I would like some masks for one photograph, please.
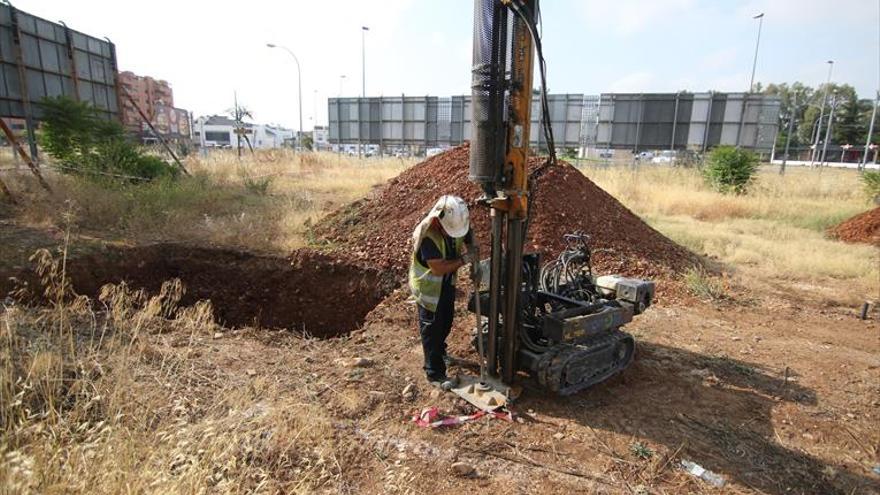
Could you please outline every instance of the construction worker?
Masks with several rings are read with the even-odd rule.
[[[453,388],[457,384],[446,376],[446,366],[448,359],[446,352],[446,341],[453,323],[455,291],[455,276],[458,269],[465,265],[473,262],[475,248],[463,253],[463,246],[472,244],[472,234],[470,229],[468,207],[462,198],[451,195],[443,195],[436,203],[425,218],[417,225],[413,233],[413,248],[409,273],[409,287],[418,307],[419,327],[424,355],[424,368],[429,382],[445,390]]]

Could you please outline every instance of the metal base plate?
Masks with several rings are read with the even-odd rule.
[[[510,387],[489,378],[483,382],[478,377],[467,375],[460,375],[458,385],[450,390],[463,399],[483,411],[491,411],[507,405],[510,395]]]

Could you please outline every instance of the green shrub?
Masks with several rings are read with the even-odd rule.
[[[124,130],[118,122],[106,120],[95,108],[86,103],[75,101],[65,97],[43,99],[41,103],[44,115],[39,138],[41,145],[47,153],[59,162],[64,173],[81,175],[92,178],[112,178],[139,181],[144,179],[149,180],[161,177],[176,177],[178,171],[159,157],[148,155],[132,143],[126,140]]]
[[[871,201],[877,202],[880,197],[880,171],[873,171],[867,170],[862,173],[861,180],[866,194]]]
[[[719,146],[712,151],[703,170],[703,176],[712,187],[718,191],[724,193],[744,194],[749,186],[753,181],[758,168],[759,161],[756,155],[748,151],[730,146]]]

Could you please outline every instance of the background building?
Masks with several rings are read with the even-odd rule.
[[[148,117],[154,129],[167,140],[176,141],[189,141],[191,137],[191,126],[189,111],[174,107],[173,92],[171,86],[167,81],[155,79],[149,76],[140,76],[128,71],[119,73],[119,81],[120,91],[131,95],[134,104],[123,93],[121,109],[122,122],[127,131],[139,137],[144,142],[152,142],[158,139],[152,129],[143,120],[139,113],[138,108]]]
[[[238,140],[235,121],[227,116],[214,115],[200,117],[194,121],[193,140],[200,146],[204,148],[237,148]],[[244,134],[250,142],[251,146],[256,149],[262,149],[279,148],[290,144],[294,135],[294,131],[275,125],[268,125],[243,123]],[[243,137],[241,146],[247,149],[247,144]]]
[[[322,151],[330,149],[329,134],[329,130],[328,126],[315,126],[312,132],[312,136],[314,149],[318,151]]]
[[[159,106],[168,107],[173,107],[173,92],[168,81],[154,79],[149,76],[139,76],[129,71],[119,72],[119,83],[121,91],[127,92],[142,111],[152,119],[155,113],[155,107]],[[121,105],[123,123],[128,130],[134,133],[140,133],[142,129],[142,120],[134,104],[127,98],[123,96]]]

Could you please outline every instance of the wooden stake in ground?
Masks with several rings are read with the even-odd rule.
[[[14,152],[17,152],[28,166],[41,184],[47,191],[51,193],[52,189],[42,176],[37,166],[31,158],[21,146],[13,132],[7,125],[4,120],[0,117],[0,127],[13,148]],[[4,192],[8,193],[8,189],[3,185]]]

